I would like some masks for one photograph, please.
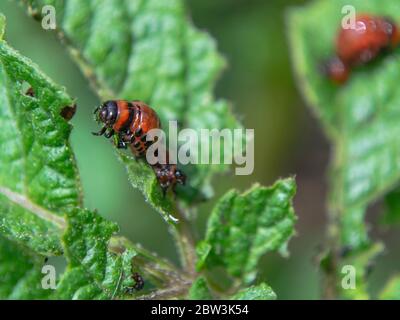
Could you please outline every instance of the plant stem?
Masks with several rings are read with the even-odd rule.
[[[323,298],[328,300],[332,300],[336,299],[338,294],[337,289],[337,268],[339,263],[338,248],[339,238],[337,222],[337,217],[338,213],[334,212],[331,209],[329,212],[329,220],[327,230],[327,246],[328,250],[327,255],[327,265],[324,271],[323,285]]]
[[[339,146],[337,144],[334,151],[334,157],[333,162],[330,167],[329,185],[327,206],[328,214],[328,223],[326,232],[327,250],[327,259],[328,259],[323,281],[323,298],[331,300],[336,299],[338,295],[337,285],[338,281],[338,266],[340,263],[340,255],[339,255],[341,239],[340,228],[340,223],[343,209],[342,202],[342,191],[340,188],[342,175],[339,173],[342,161],[341,157],[342,153]]]
[[[134,245],[127,239],[120,236],[110,238],[109,251],[120,254],[129,248],[137,252],[138,256],[134,258],[136,263],[140,266],[147,275],[152,278],[154,284],[159,283],[160,288],[146,295],[139,297],[134,298],[146,300],[151,299],[160,299],[181,298],[185,297],[194,279],[195,275],[194,273],[189,273],[189,270],[182,270],[166,260],[161,258],[145,249],[140,245]],[[181,239],[181,245],[185,244],[184,248],[185,260],[190,258],[188,251],[191,247],[194,251],[193,243],[186,242],[189,235],[185,229],[185,232],[177,233],[177,238]]]
[[[161,282],[163,286],[173,283],[180,283],[188,281],[189,276],[180,270],[179,268],[168,261],[145,249],[140,245],[135,245],[125,238],[120,236],[110,238],[109,249],[110,251],[115,253],[120,254],[127,249],[133,249],[138,255],[134,258],[135,262],[153,281],[157,283]]]
[[[191,279],[194,280],[196,273],[196,263],[197,259],[195,247],[195,243],[190,224],[181,209],[178,206],[177,211],[177,217],[179,220],[176,227],[173,231],[174,236],[180,252],[181,260],[184,271],[188,274]]]
[[[147,295],[140,296],[136,298],[138,300],[142,300],[167,299],[185,297],[190,287],[192,282],[186,282],[185,284],[181,284],[178,286],[172,286],[166,289],[158,290],[151,293]]]

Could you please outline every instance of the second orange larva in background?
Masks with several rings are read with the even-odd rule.
[[[336,50],[336,55],[325,64],[323,69],[327,76],[335,83],[342,84],[348,80],[351,70],[355,67],[366,64],[377,58],[382,51],[389,49],[393,49],[400,44],[400,34],[398,26],[389,18],[384,17],[380,17],[365,14],[357,16],[354,28],[341,28],[337,34],[335,46]]]

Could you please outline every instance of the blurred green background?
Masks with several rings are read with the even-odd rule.
[[[207,217],[216,199],[230,188],[246,189],[253,183],[272,184],[277,178],[295,174],[298,185],[295,207],[299,217],[296,236],[289,245],[291,256],[287,259],[271,254],[263,258],[259,278],[272,286],[280,299],[315,299],[319,297],[319,274],[313,260],[323,240],[326,218],[324,206],[326,195],[326,171],[329,161],[329,144],[323,136],[317,122],[307,109],[297,91],[291,69],[285,26],[284,13],[287,6],[305,4],[304,0],[187,0],[188,13],[198,28],[207,30],[218,42],[219,51],[227,58],[228,66],[217,85],[216,96],[230,99],[236,113],[247,128],[255,128],[255,172],[250,176],[239,176],[227,175],[220,179],[215,179],[216,196],[208,203],[201,206],[198,218],[198,235],[203,234]],[[52,31],[44,31],[37,22],[33,21],[16,2],[2,0],[0,4],[0,11],[7,16],[6,40],[14,47],[37,63],[52,79],[66,87],[70,95],[77,98],[78,110],[73,120],[72,144],[75,151],[84,189],[86,206],[91,209],[97,209],[101,215],[115,221],[120,225],[122,234],[177,262],[174,245],[160,216],[146,204],[141,195],[129,185],[124,169],[115,156],[110,143],[91,135],[91,131],[98,129],[92,118],[92,111],[99,101]],[[371,275],[372,291],[376,292],[390,274],[400,269],[400,260],[394,249],[398,237],[395,230],[374,229],[373,237],[384,238],[388,248],[387,253],[379,259],[378,263]],[[368,216],[371,225],[377,225],[379,203]]]

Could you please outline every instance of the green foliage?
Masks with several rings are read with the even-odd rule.
[[[49,296],[51,292],[41,289],[42,272],[40,267],[44,260],[44,256],[65,254],[69,263],[68,269],[53,296],[61,298],[113,298],[121,295],[121,290],[129,286],[134,251],[127,250],[121,254],[108,253],[108,242],[111,235],[116,229],[115,225],[105,221],[98,215],[81,209],[81,188],[73,154],[68,141],[71,127],[60,114],[62,109],[73,104],[73,100],[66,94],[64,89],[54,84],[29,60],[18,53],[1,40],[0,45],[0,97],[3,107],[0,112],[2,150],[0,172],[0,231],[8,240],[1,238],[1,251],[2,297],[17,298],[43,298]],[[28,88],[32,88],[34,95],[25,94]],[[4,17],[1,15],[2,29],[4,31]],[[66,234],[62,237],[65,226]]]
[[[0,299],[43,299],[47,297],[49,292],[41,288],[41,280],[44,275],[40,272],[44,259],[38,255],[33,255],[25,248],[1,237],[0,238]]]
[[[385,196],[384,203],[384,211],[383,215],[382,222],[387,225],[398,225],[400,221],[400,189],[397,187],[396,189],[390,192]]]
[[[234,300],[275,300],[277,296],[276,295],[270,287],[264,283],[261,283],[261,284],[244,289],[240,291],[235,295],[231,298]]]
[[[295,71],[298,77],[301,89],[307,102],[320,119],[335,148],[332,177],[335,185],[333,207],[341,212],[342,244],[358,248],[368,243],[364,221],[365,210],[369,204],[393,188],[400,178],[400,168],[397,160],[400,156],[397,146],[400,138],[397,122],[400,117],[399,107],[400,95],[397,86],[399,79],[399,49],[384,57],[375,64],[358,68],[352,74],[349,82],[342,86],[336,86],[324,77],[319,70],[318,65],[335,53],[334,46],[336,33],[343,17],[341,10],[344,5],[352,5],[360,12],[368,12],[391,17],[396,20],[396,13],[400,12],[400,2],[389,0],[385,0],[377,2],[357,0],[336,0],[332,1],[317,1],[306,7],[291,9],[289,16],[289,31]]]
[[[118,151],[119,158],[126,167],[127,174],[132,186],[142,190],[147,200],[162,216],[167,223],[174,225],[176,221],[174,214],[174,205],[169,197],[164,197],[156,179],[154,179],[155,175],[152,169],[143,161],[139,161],[127,155],[124,152]]]
[[[84,210],[77,210],[67,215],[67,220],[68,226],[63,238],[65,251],[65,255],[69,263],[68,269],[63,275],[56,294],[58,298],[67,299],[113,299],[123,295],[126,288],[126,283],[131,282],[129,276],[131,275],[132,261],[136,254],[133,250],[124,251],[122,255],[118,255],[107,252],[108,244],[111,237],[119,228],[113,223],[106,221],[95,213]]]
[[[179,268],[121,237],[114,236],[119,227],[83,207],[80,182],[69,140],[71,126],[60,114],[63,108],[75,104],[62,87],[55,84],[40,71],[38,67],[0,40],[0,97],[3,107],[0,111],[2,153],[0,157],[0,274],[0,296],[10,298],[95,299],[130,299],[143,294],[145,298],[178,298],[209,299],[225,295],[208,282],[207,273],[215,266],[224,266],[231,276],[238,278],[233,287],[237,290],[255,279],[258,261],[267,252],[277,250],[284,251],[288,240],[294,231],[295,217],[291,203],[296,187],[293,179],[281,180],[268,189],[257,185],[242,195],[232,190],[221,199],[211,215],[205,240],[198,244],[198,266],[204,273],[195,270],[196,259],[195,250],[185,215],[180,212],[184,206],[171,197],[163,197],[153,172],[144,162],[136,160],[119,151],[118,156],[125,165],[132,185],[142,191],[147,201],[173,226],[177,242],[181,244],[185,264]],[[187,19],[182,0],[148,1],[109,0],[105,1],[53,1],[25,1],[35,17],[40,17],[42,4],[53,4],[57,9],[59,31],[83,72],[91,81],[100,98],[142,99],[156,109],[164,123],[168,120],[177,120],[181,126],[196,129],[232,129],[241,127],[229,110],[227,102],[215,100],[212,93],[216,78],[224,64],[215,47],[215,43],[207,34],[197,31]],[[187,204],[193,204],[200,194],[211,195],[210,179],[216,173],[226,171],[227,165],[197,165],[185,168],[191,185],[177,194]],[[61,275],[55,291],[42,290],[41,285],[41,267],[47,255],[63,255],[67,261],[66,271]],[[270,299],[276,296],[264,283],[237,292],[232,299]],[[134,271],[144,276],[146,285],[143,293],[135,291]],[[4,17],[0,16],[0,34],[4,35]],[[19,269],[15,273],[9,274],[12,269]]]
[[[230,191],[221,198],[212,212],[208,222],[205,240],[198,247],[199,258],[198,269],[205,268],[209,269],[216,266],[223,266],[231,276],[242,278],[245,283],[251,283],[256,276],[258,262],[261,256],[268,252],[284,249],[287,242],[294,232],[295,215],[292,205],[292,200],[296,190],[294,179],[279,180],[271,187],[263,187],[256,185],[241,195],[235,190]]]
[[[66,94],[64,89],[56,85],[49,79],[28,59],[20,55],[1,39],[0,44],[0,102],[2,106],[0,110],[0,139],[2,146],[0,157],[0,229],[3,235],[12,240],[24,245],[41,254],[58,254],[62,252],[60,241],[60,228],[64,225],[63,213],[80,204],[80,185],[73,154],[68,142],[71,127],[60,115],[61,108],[73,104],[73,100]],[[24,94],[28,87],[33,87],[34,97]],[[4,30],[4,16],[3,18],[1,30]]]
[[[212,92],[216,79],[224,65],[224,61],[217,52],[215,43],[208,35],[195,29],[186,16],[183,0],[133,0],[112,0],[102,1],[100,6],[98,1],[81,1],[73,0],[66,2],[50,0],[30,0],[25,2],[31,6],[31,11],[40,16],[40,8],[46,4],[54,5],[57,13],[58,31],[66,37],[72,55],[79,64],[82,70],[92,81],[96,91],[102,100],[117,98],[131,100],[138,99],[144,101],[155,109],[160,117],[165,129],[167,129],[169,120],[176,120],[181,126],[197,130],[204,129],[241,128],[240,124],[234,118],[226,101],[218,101],[213,98]],[[214,173],[226,171],[227,165],[194,165],[185,169],[190,177],[188,183],[195,192],[182,194],[181,198],[190,203],[203,195],[211,196],[212,192],[210,180]],[[130,176],[134,186],[143,192],[148,202],[152,203],[155,208],[160,208],[159,203],[153,203],[156,185],[155,180],[144,185],[138,182],[148,179],[148,171],[141,174],[142,164],[132,161],[127,169],[136,173]],[[164,208],[160,211],[165,218]]]
[[[382,244],[372,244],[368,237],[365,214],[369,205],[389,192],[398,184],[400,177],[400,151],[398,147],[400,134],[398,123],[400,116],[400,95],[397,85],[400,79],[398,71],[400,50],[397,49],[381,57],[374,63],[357,68],[353,71],[349,80],[345,85],[339,86],[332,83],[320,71],[321,64],[335,54],[335,38],[343,17],[342,8],[346,5],[353,5],[358,13],[365,12],[372,14],[390,17],[399,24],[400,2],[391,0],[375,1],[351,0],[333,0],[331,1],[314,1],[306,6],[291,9],[288,13],[288,26],[293,64],[300,88],[306,101],[322,123],[323,128],[334,146],[331,174],[332,189],[330,196],[329,210],[332,214],[332,221],[338,221],[337,227],[331,228],[331,236],[339,238],[338,246],[349,249],[352,253],[345,260],[358,268],[358,279],[364,279],[356,283],[358,288],[356,292],[341,292],[344,296],[368,298],[365,280],[365,268],[371,264],[369,260],[382,250]],[[398,195],[392,194],[388,197],[392,220],[398,201]]]
[[[382,291],[379,296],[380,299],[389,300],[400,300],[400,275],[396,275],[390,280],[386,286]]]
[[[378,242],[370,246],[366,249],[351,252],[343,258],[339,267],[340,275],[339,273],[338,279],[342,279],[346,274],[341,272],[346,269],[342,269],[343,266],[347,266],[349,265],[355,268],[356,272],[355,277],[355,282],[356,286],[355,289],[351,289],[343,290],[341,292],[344,298],[351,299],[369,299],[368,286],[368,277],[372,269],[374,261],[383,251],[384,247],[382,243]],[[341,287],[338,287],[342,284],[340,280],[337,285],[340,292]]]
[[[62,108],[73,103],[72,99],[67,96],[63,89],[51,82],[31,61],[20,55],[0,39],[0,98],[2,106],[0,110],[0,125],[2,129],[0,133],[1,148],[0,159],[0,275],[0,297],[14,299],[45,298],[49,293],[41,288],[41,265],[44,261],[44,255],[58,255],[62,253],[60,238],[64,221],[62,217],[63,212],[80,203],[80,187],[75,175],[76,171],[73,155],[68,144],[70,127],[59,114]],[[3,37],[5,26],[5,17],[0,15],[0,33]],[[34,97],[25,94],[29,86],[33,88]]]
[[[205,278],[201,276],[196,279],[193,283],[189,291],[188,297],[192,300],[212,300],[213,298],[208,287],[208,286],[207,282]]]

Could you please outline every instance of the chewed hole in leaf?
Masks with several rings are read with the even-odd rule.
[[[70,106],[66,106],[61,109],[60,114],[66,121],[68,121],[72,119],[76,112],[77,106],[78,105],[74,104]]]
[[[31,98],[35,97],[35,93],[33,88],[31,84],[27,81],[24,80],[23,82],[22,80],[20,92],[24,95],[26,96],[33,97]]]

